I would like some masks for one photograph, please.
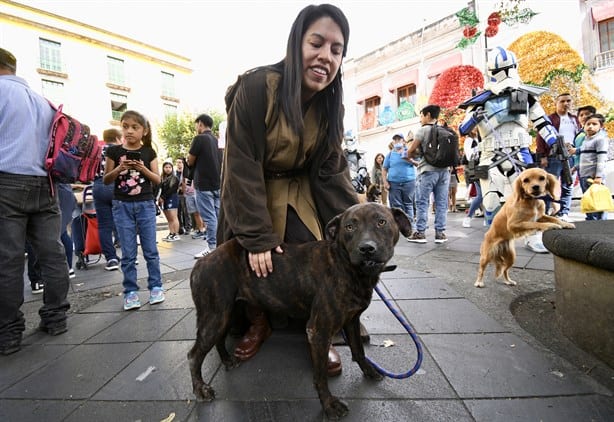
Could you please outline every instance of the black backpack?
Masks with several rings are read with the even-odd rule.
[[[460,161],[459,158],[459,138],[455,131],[447,127],[434,124],[431,129],[430,134],[427,140],[423,141],[422,146],[422,150],[423,156],[427,163],[435,167],[444,168],[458,165]]]

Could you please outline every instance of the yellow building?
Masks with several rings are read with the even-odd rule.
[[[176,113],[193,108],[186,100],[192,72],[190,59],[145,43],[83,23],[15,2],[0,0],[0,46],[12,52],[17,57],[17,75],[24,78],[34,90],[39,92],[55,104],[64,104],[64,110],[89,126],[92,132],[100,137],[104,129],[119,125],[119,117],[124,110],[133,109],[142,113],[150,120],[156,145],[156,128],[168,113]]]

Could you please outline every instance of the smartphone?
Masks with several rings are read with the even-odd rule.
[[[130,160],[134,160],[137,161],[141,160],[141,152],[139,151],[127,151],[126,155],[126,159]]]

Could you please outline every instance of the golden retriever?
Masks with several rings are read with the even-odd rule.
[[[507,285],[516,285],[517,283],[509,278],[509,270],[514,264],[516,255],[514,243],[514,239],[540,231],[565,228],[575,228],[575,225],[545,214],[545,202],[539,198],[549,194],[553,199],[558,199],[558,181],[554,176],[539,168],[530,168],[520,173],[512,185],[512,193],[495,217],[489,229],[486,233],[480,249],[480,260],[477,278],[474,284],[475,287],[484,287],[483,278],[486,267],[492,261],[496,267],[496,279],[503,275]]]

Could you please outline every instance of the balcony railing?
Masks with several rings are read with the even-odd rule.
[[[597,54],[595,58],[594,65],[596,70],[606,68],[614,67],[614,50],[610,50]]]

